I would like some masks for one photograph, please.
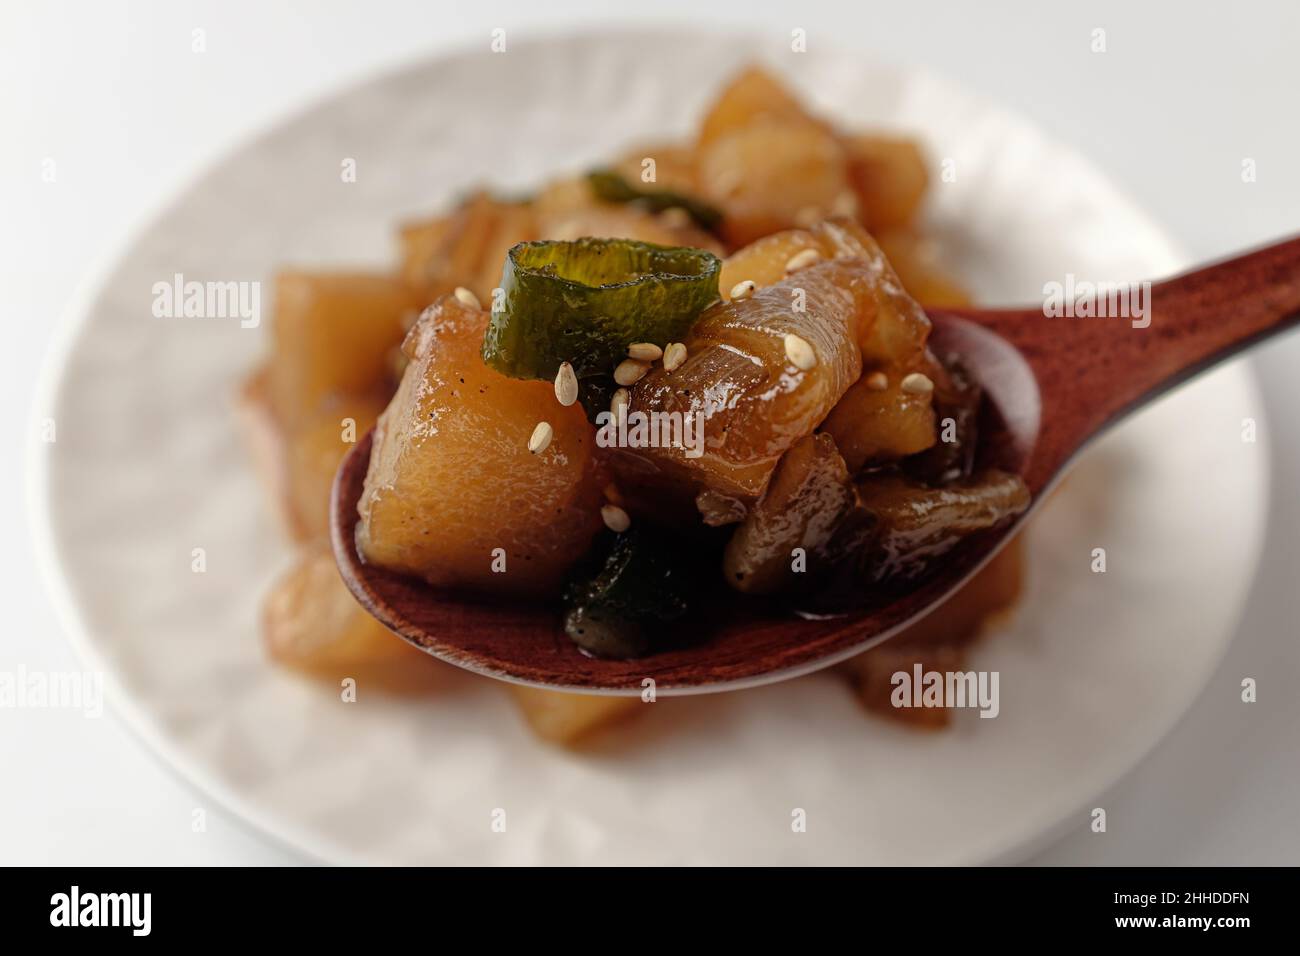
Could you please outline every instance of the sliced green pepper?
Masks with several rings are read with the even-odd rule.
[[[642,527],[614,536],[603,560],[575,578],[566,591],[565,630],[572,640],[585,650],[600,657],[625,658],[640,656],[651,650],[656,636],[655,625],[681,618],[686,612],[689,575],[675,559],[670,545]]]
[[[625,239],[582,238],[575,241],[522,242],[509,250],[503,273],[500,296],[484,338],[482,353],[485,363],[510,377],[552,380],[563,361],[571,362],[579,379],[610,376],[631,343],[648,342],[662,345],[683,339],[700,313],[717,299],[721,260],[703,249],[661,246]]]
[[[599,199],[607,202],[622,203],[637,202],[653,212],[660,212],[672,208],[682,208],[699,227],[712,233],[717,231],[724,217],[718,209],[698,199],[669,190],[639,188],[630,183],[618,173],[603,168],[589,172],[587,179],[593,193]]]

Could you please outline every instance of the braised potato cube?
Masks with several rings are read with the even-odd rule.
[[[712,235],[685,221],[676,220],[671,216],[653,213],[630,204],[601,203],[572,209],[562,214],[540,217],[538,233],[544,239],[569,241],[586,237],[629,239],[667,246],[683,246],[705,249],[719,256],[724,252],[720,244]]]
[[[677,144],[655,143],[631,149],[612,167],[630,183],[639,186],[668,190],[688,195],[694,194],[697,190],[694,149]],[[653,167],[646,164],[646,159],[653,160]],[[654,178],[648,178],[652,169]]]
[[[237,409],[256,472],[283,529],[296,539],[302,537],[291,509],[286,457],[287,439],[271,398],[271,369],[269,365],[263,365],[252,372],[243,383],[237,397]]]
[[[402,280],[392,276],[362,274],[286,272],[277,276],[272,355],[271,390],[276,412],[288,429],[313,415],[330,396],[368,393],[383,388],[388,375],[391,349],[401,342],[407,318],[417,308]]]
[[[378,425],[359,511],[358,548],[366,560],[386,568],[422,577],[435,586],[483,591],[496,595],[555,595],[569,566],[585,553],[601,525],[599,510],[603,480],[594,458],[595,434],[580,405],[560,406],[550,382],[507,378],[485,364],[480,351],[489,315],[446,295],[424,314],[402,346],[410,361],[398,390]],[[535,454],[529,442],[541,420],[552,426],[549,444]]]
[[[835,212],[843,212],[846,199],[852,203],[848,158],[840,142],[832,133],[813,123],[762,119],[718,137],[699,151],[698,179],[701,198],[723,210],[723,233],[731,244],[738,245],[755,240],[781,229],[809,225]]]
[[[402,233],[403,261],[402,274],[422,306],[461,285],[474,293],[483,305],[490,306],[492,292],[499,284],[506,253],[516,243],[538,238],[534,210],[530,204],[496,199],[486,192],[477,192],[460,205],[449,217],[407,227]]]
[[[869,229],[874,230],[907,225],[914,217],[924,196],[928,183],[928,174],[924,156],[918,144],[913,140],[875,135],[858,135],[845,138],[849,161],[852,183],[859,202],[859,216]]]
[[[889,229],[879,233],[876,238],[909,294],[924,306],[939,308],[969,306],[972,301],[969,293],[940,266],[935,244],[909,229]]]
[[[702,149],[728,134],[762,119],[815,124],[815,120],[805,111],[798,101],[772,74],[757,66],[750,66],[738,73],[725,87],[702,120],[697,140],[697,148]]]
[[[267,597],[263,609],[263,636],[269,655],[279,663],[318,678],[337,680],[347,677],[376,684],[386,690],[408,691],[424,688],[436,680],[439,672],[447,666],[403,641],[378,622],[357,604],[340,579],[329,545],[322,541],[303,551],[297,564],[278,581]]]
[[[424,298],[432,284],[431,264],[444,254],[448,235],[452,227],[452,216],[441,216],[430,219],[407,223],[399,229],[399,241],[402,277],[416,294],[417,299]]]
[[[363,437],[375,423],[385,404],[374,396],[342,396],[331,400],[298,427],[287,441],[287,466],[289,505],[296,538],[307,539],[328,534],[330,496],[335,475],[342,459],[356,441]]]
[[[600,731],[630,718],[646,706],[639,698],[572,694],[510,684],[510,692],[532,731],[541,739],[564,746],[571,746],[581,743]]]
[[[328,507],[334,476],[345,453],[373,426],[385,403],[375,394],[357,396],[334,394],[290,429],[278,414],[270,398],[271,367],[262,367],[247,379],[240,393],[239,406],[259,474],[285,530],[294,540],[305,541],[328,534]]]

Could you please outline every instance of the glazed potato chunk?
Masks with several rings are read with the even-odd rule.
[[[853,201],[847,157],[839,139],[817,124],[764,119],[725,134],[700,151],[698,176],[701,196],[724,211],[723,232],[732,244],[746,243],[786,227],[807,225],[834,212],[845,212],[844,205]]]
[[[418,308],[402,280],[385,275],[310,272],[281,272],[276,281],[271,390],[277,415],[289,430],[315,413],[330,396],[368,393],[382,387],[390,372],[391,351],[401,342],[406,326]]]
[[[570,565],[586,551],[601,523],[599,515],[600,479],[594,458],[594,431],[579,406],[560,406],[550,383],[507,378],[485,365],[479,352],[489,315],[446,295],[429,309],[409,334],[403,348],[410,360],[396,395],[380,419],[359,509],[358,548],[368,562],[424,578],[436,586],[520,595],[554,595]],[[542,420],[551,427],[551,440],[541,452],[530,451],[530,440]]]
[[[905,226],[915,217],[928,186],[928,175],[924,156],[918,144],[910,139],[873,135],[854,135],[846,138],[850,177],[858,200],[860,218],[872,230]]]
[[[357,604],[342,582],[327,543],[320,542],[302,551],[298,562],[276,584],[264,604],[264,638],[270,657],[285,665],[322,676],[348,676],[357,668],[400,662],[437,667],[437,663],[390,632]]]
[[[511,695],[532,731],[541,739],[564,746],[574,746],[589,739],[602,730],[626,720],[642,711],[645,706],[639,698],[575,694],[552,691],[510,684]]]
[[[372,427],[385,404],[376,391],[357,395],[333,392],[291,427],[279,416],[270,395],[274,366],[258,369],[244,382],[238,405],[259,471],[272,497],[272,502],[290,536],[297,541],[308,541],[328,534],[328,508],[334,477],[344,454]]]

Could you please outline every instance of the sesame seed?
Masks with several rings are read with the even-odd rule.
[[[481,309],[481,305],[479,300],[473,292],[467,288],[458,286],[454,290],[454,296],[459,302],[468,307],[475,309]]]
[[[629,404],[630,400],[630,394],[627,388],[619,388],[612,394],[610,409],[616,419],[620,417],[621,410],[625,410]]]
[[[573,405],[577,400],[579,392],[579,384],[571,363],[566,361],[561,363],[554,382],[554,389],[556,397],[561,405],[567,407]]]
[[[813,368],[817,363],[817,357],[809,343],[799,336],[791,333],[785,335],[784,340],[785,353],[790,362],[802,371],[807,371]]]
[[[663,351],[660,347],[652,343],[644,342],[630,344],[626,352],[629,357],[638,361],[647,362],[652,362],[657,360],[662,357]]]
[[[662,211],[659,216],[660,221],[666,226],[670,228],[680,228],[688,226],[692,220],[689,213],[685,208],[678,206],[673,206]]]
[[[933,391],[933,381],[923,373],[913,372],[905,376],[899,385],[903,391],[913,394],[927,394]]]
[[[743,280],[732,287],[729,294],[729,298],[733,301],[738,301],[750,298],[756,289],[756,283],[752,280]]]
[[[837,195],[832,203],[831,209],[832,215],[844,217],[855,217],[859,208],[856,196],[850,190],[845,190]]]
[[[727,168],[713,178],[711,185],[713,193],[725,197],[731,197],[741,190],[743,183],[743,176],[736,168]]]
[[[820,260],[821,255],[818,250],[811,248],[806,248],[793,256],[788,260],[785,266],[786,273],[792,273],[808,267]]]
[[[617,533],[625,532],[630,526],[631,521],[629,515],[619,506],[612,504],[607,504],[601,507],[601,517],[607,527]]]
[[[603,489],[603,494],[606,500],[611,503],[616,505],[621,506],[623,502],[623,498],[616,484],[610,481]]]
[[[553,429],[549,423],[542,421],[537,424],[528,442],[528,451],[534,455],[542,453],[549,445],[553,436]]]
[[[875,391],[882,391],[888,388],[888,378],[883,372],[877,371],[869,374],[865,380],[865,384],[868,389]]]
[[[664,355],[663,364],[664,369],[669,372],[674,371],[684,363],[687,357],[687,349],[684,344],[675,342],[668,345]]]
[[[613,377],[620,386],[629,386],[634,384],[642,378],[649,370],[649,363],[630,358],[623,361],[616,367]]]
[[[805,227],[809,227],[815,224],[823,218],[822,212],[818,207],[812,206],[807,206],[798,210],[795,216],[795,220],[797,225]]]

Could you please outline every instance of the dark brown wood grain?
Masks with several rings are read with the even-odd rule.
[[[1294,239],[1153,285],[1148,327],[1136,329],[1127,318],[1046,317],[1042,309],[933,311],[935,349],[955,352],[983,386],[1003,423],[992,444],[992,463],[1022,473],[1037,503],[1080,447],[1128,412],[1245,347],[1300,321],[1300,239]],[[802,620],[774,605],[737,596],[720,584],[716,601],[695,613],[700,640],[687,646],[632,661],[587,658],[563,633],[558,606],[473,599],[437,592],[423,582],[364,564],[357,554],[353,532],[372,441],[368,434],[343,461],[335,481],[330,528],[337,562],[346,585],[368,611],[403,638],[444,660],[490,676],[574,690],[640,692],[644,678],[653,678],[659,693],[716,691],[785,678],[839,661],[891,635],[941,601],[999,549],[1021,522],[969,542],[918,588],[877,609],[831,620]],[[1188,440],[1195,440],[1195,422],[1189,422]]]

